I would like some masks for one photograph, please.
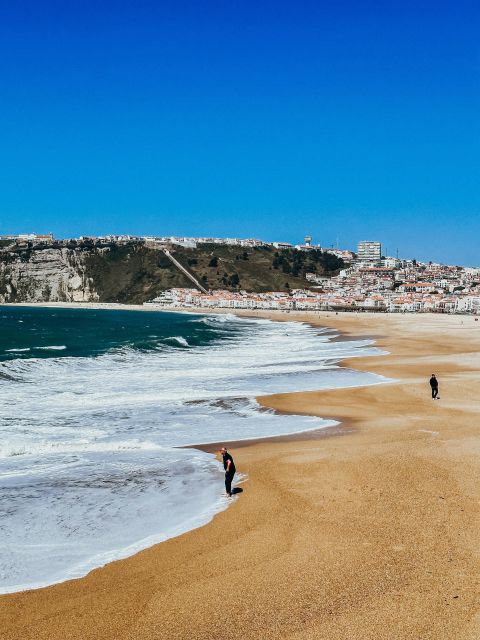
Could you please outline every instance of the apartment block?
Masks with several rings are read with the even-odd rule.
[[[357,253],[359,261],[372,262],[381,261],[381,243],[377,241],[360,241],[358,244],[358,249]]]

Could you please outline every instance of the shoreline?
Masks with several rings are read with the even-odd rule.
[[[193,442],[181,445],[177,445],[173,448],[198,450],[203,452],[216,454],[221,447],[225,445],[236,448],[245,447],[260,443],[290,442],[321,439],[341,436],[353,431],[346,426],[332,419],[320,416],[327,424],[323,426],[306,427],[300,431],[282,432],[271,435],[249,437],[218,441]],[[85,564],[91,566],[85,574],[83,569],[68,576],[54,581],[46,580],[37,584],[19,586],[15,589],[0,590],[0,596],[17,594],[28,591],[37,590],[80,579],[92,571],[117,560],[122,560],[174,537],[179,537],[192,530],[206,525],[220,512],[230,505],[218,504],[218,500],[204,512],[198,513],[195,521],[199,522],[191,525],[189,529],[181,525],[178,532],[164,536],[159,534],[156,540],[151,540],[146,546],[141,540],[128,544],[126,548],[136,548],[130,553],[126,553],[124,549],[112,550],[110,554],[111,558],[104,564],[92,565],[88,559]],[[165,311],[163,308],[147,309],[133,305],[126,306],[108,303],[104,305],[67,303],[44,303],[38,304],[23,303],[13,306],[30,308],[34,307],[45,308],[66,308],[87,310],[94,309],[118,311],[123,310],[131,311],[144,310],[161,313]],[[355,338],[342,339],[342,335],[332,331],[331,337],[327,336],[329,342],[337,341],[346,342]],[[298,412],[271,410],[280,415],[295,415]],[[211,315],[216,312],[202,309],[200,314]],[[341,368],[342,358],[335,361],[335,367]],[[360,384],[357,387],[368,386],[373,383]],[[259,404],[258,408],[261,412],[263,404]],[[222,309],[217,311],[222,314]],[[249,478],[243,478],[243,482]]]
[[[315,328],[319,324],[314,322],[316,315],[326,313],[329,318],[334,312],[314,312],[312,317],[305,319],[306,312],[288,312],[275,310],[267,311],[257,310],[253,311],[217,308],[204,308],[153,306],[147,306],[138,304],[77,302],[26,302],[24,303],[4,303],[0,306],[76,309],[93,310],[116,310],[185,313],[203,315],[214,314],[235,315],[239,317],[265,319],[273,321],[298,322],[306,323]],[[279,435],[214,442],[196,443],[178,446],[181,448],[192,448],[215,454],[222,445],[239,447],[248,446],[266,441],[273,442],[284,442],[289,440],[308,439],[315,437],[326,437],[325,433],[336,430],[341,430],[348,425],[337,420],[337,424]],[[358,340],[358,336],[350,335],[337,331],[331,326],[333,335],[328,337],[330,342],[345,342]],[[266,401],[271,395],[275,396],[280,394],[271,394],[254,398],[263,406],[275,410],[280,414],[297,416],[296,412],[277,409]],[[353,358],[340,358],[335,365],[344,368],[346,362]],[[335,421],[335,418],[308,413],[299,415],[314,415],[323,419]],[[372,340],[372,344],[376,345],[377,336],[364,336],[365,339]],[[302,314],[302,319],[291,318],[290,314]],[[349,312],[340,312],[349,316]],[[392,380],[388,383],[397,381]]]
[[[83,563],[89,570],[80,569],[66,572],[65,576],[54,580],[46,578],[42,581],[30,584],[19,584],[15,587],[0,589],[0,596],[19,594],[24,592],[42,589],[85,577],[89,573],[113,562],[127,558],[172,538],[181,536],[199,527],[205,526],[219,513],[230,506],[218,498],[206,509],[187,521],[188,525],[179,525],[174,533],[164,534],[160,531],[157,536],[151,535],[147,538],[139,540],[129,543],[124,547],[105,552],[110,558],[103,564],[95,564],[87,557]],[[273,435],[264,435],[245,437],[235,438],[216,442],[207,440],[203,442],[193,441],[187,444],[177,445],[172,448],[196,450],[208,453],[218,454],[218,450],[225,445],[231,448],[247,447],[259,443],[270,443],[314,440],[342,436],[352,431],[347,426],[332,419],[319,416],[325,424],[321,426],[302,425],[303,430],[295,430],[296,424],[291,425],[293,430],[282,433],[281,425]],[[87,310],[98,309],[135,311],[140,310],[136,305],[100,304],[53,303],[37,304],[24,303],[13,306],[30,309],[34,307],[52,309],[63,308]],[[350,338],[343,341],[341,335],[333,331],[324,333],[328,342],[348,342]],[[271,414],[308,416],[309,413],[272,409]],[[341,368],[342,357],[337,359],[329,359],[329,363],[336,368]],[[162,308],[144,308],[140,309],[161,313],[166,311]],[[202,310],[202,315],[214,315],[209,309]],[[372,381],[358,384],[360,387],[376,383]],[[261,413],[263,405],[258,403],[257,409]],[[174,310],[181,313],[186,310]]]
[[[142,304],[133,304],[92,302],[25,302],[17,303],[0,303],[0,306],[5,307],[17,307],[40,308],[53,308],[74,309],[97,310],[117,310],[140,311],[157,311],[162,310],[155,307],[150,309],[149,307]]]
[[[420,312],[394,312],[367,310],[354,310],[350,311],[338,310],[301,310],[293,309],[289,310],[279,309],[247,309],[224,307],[216,307],[178,306],[155,303],[86,302],[80,301],[46,301],[38,302],[32,301],[30,302],[2,302],[0,306],[9,307],[79,308],[87,309],[110,310],[155,311],[201,314],[215,313],[254,317],[264,317],[269,316],[288,321],[289,316],[307,316],[311,318],[343,316],[350,317],[383,317],[387,318],[418,317],[451,318],[479,321],[479,316],[468,312],[445,313],[428,311]]]
[[[185,448],[194,448],[209,453],[217,453],[222,446],[227,446],[228,449],[236,449],[250,447],[259,444],[265,444],[274,443],[315,440],[327,438],[338,437],[354,432],[354,429],[345,424],[339,422],[336,424],[323,427],[280,435],[262,437],[227,441],[221,441],[209,443],[200,443],[192,445],[185,445]],[[282,411],[278,413],[287,413]]]
[[[476,547],[479,515],[479,475],[476,389],[480,379],[478,360],[480,339],[472,318],[453,316],[393,316],[391,322],[380,316],[290,313],[284,319],[318,323],[360,338],[379,334],[378,346],[388,348],[390,354],[353,359],[352,366],[399,379],[393,385],[282,394],[257,399],[273,409],[349,420],[354,430],[343,437],[275,442],[256,442],[238,447],[237,466],[250,477],[243,497],[205,526],[97,570],[81,579],[45,589],[0,597],[0,614],[9,638],[223,638],[379,638],[392,638],[387,629],[394,624],[401,638],[475,638],[479,628],[479,562]],[[222,595],[230,590],[237,596],[236,606],[227,613],[235,633],[223,635]],[[426,397],[425,374],[440,373],[442,400],[434,404]],[[86,607],[98,613],[81,632],[75,626]],[[236,540],[232,551],[225,540]],[[18,614],[28,609],[28,621]]]

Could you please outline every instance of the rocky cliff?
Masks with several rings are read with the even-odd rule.
[[[89,301],[142,303],[159,295],[162,291],[174,287],[193,287],[192,283],[161,250],[146,246],[143,242],[117,243],[80,243],[72,241],[48,246],[13,246],[0,248],[0,302]],[[308,271],[330,276],[343,266],[343,262],[328,254],[317,251],[276,250],[269,246],[245,249],[233,246],[217,245],[201,245],[194,250],[176,246],[171,248],[177,260],[209,290],[222,289],[256,291],[285,290],[310,286],[304,276]]]
[[[94,301],[99,299],[94,287],[93,278],[86,276],[86,260],[87,254],[66,248],[48,248],[41,250],[16,251],[0,254],[0,302],[76,301]]]

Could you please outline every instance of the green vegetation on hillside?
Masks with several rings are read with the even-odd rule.
[[[174,253],[177,259],[186,266],[211,289],[245,290],[250,292],[283,291],[293,288],[303,288],[311,285],[305,279],[306,273],[315,273],[328,276],[336,274],[344,265],[343,261],[333,255],[317,250],[302,251],[293,249],[278,250],[273,247],[265,246],[246,249],[229,245],[203,244],[194,249],[175,247]]]
[[[51,251],[58,252],[58,261],[88,280],[102,302],[141,303],[156,297],[163,291],[175,287],[193,287],[192,282],[172,262],[161,249],[149,248],[143,242],[132,242],[123,244],[113,243],[72,242],[67,245],[50,247],[47,254],[43,254],[44,248],[28,247],[0,252],[0,294],[8,301],[27,301],[34,298],[35,290],[48,301],[51,289],[49,282]],[[304,276],[310,272],[328,276],[336,274],[344,266],[343,261],[330,254],[316,250],[300,251],[293,249],[278,250],[269,246],[246,248],[227,245],[205,244],[193,249],[176,246],[170,247],[170,251],[186,270],[190,273],[209,290],[227,289],[234,291],[245,290],[249,292],[281,291],[311,286]],[[43,255],[45,255],[45,272],[42,281],[38,280]],[[31,271],[27,268],[30,261],[36,262]]]

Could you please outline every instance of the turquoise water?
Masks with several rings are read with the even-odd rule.
[[[97,356],[116,349],[126,348],[145,351],[156,350],[170,346],[179,348],[203,346],[226,337],[225,330],[218,326],[195,322],[198,316],[183,314],[151,312],[136,312],[117,310],[104,310],[22,307],[0,306],[0,361],[16,359],[70,357],[86,357]],[[230,336],[236,335],[237,330],[232,326],[228,332]]]

